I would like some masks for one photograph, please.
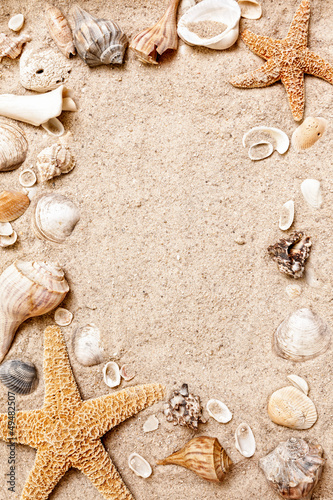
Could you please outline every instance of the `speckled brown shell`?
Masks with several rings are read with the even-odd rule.
[[[49,31],[52,38],[55,42],[61,52],[68,58],[75,56],[76,52],[75,47],[73,41],[72,33],[68,22],[62,13],[57,7],[48,4],[45,14],[46,23]]]
[[[21,192],[7,191],[3,191],[0,195],[0,222],[11,222],[19,217],[25,212],[29,205],[30,201],[28,196]]]

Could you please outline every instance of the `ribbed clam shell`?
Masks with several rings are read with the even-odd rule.
[[[0,63],[4,57],[8,57],[12,59],[17,58],[21,53],[23,49],[23,45],[27,42],[31,40],[30,36],[24,34],[17,36],[19,37],[14,38],[3,33],[0,33]]]
[[[300,390],[295,387],[289,386],[276,391],[270,396],[268,404],[268,414],[272,421],[277,424],[294,429],[308,429],[312,427],[318,418],[316,409],[312,401]]]
[[[3,191],[0,195],[0,222],[10,222],[17,219],[19,217],[25,212],[28,207],[30,203],[28,196],[20,192],[7,191]]]
[[[44,149],[37,155],[37,159],[36,164],[38,170],[39,180],[42,182],[52,179],[54,177],[70,172],[75,166],[75,162],[73,156],[70,151],[68,147],[61,144],[56,143],[51,146]]]
[[[14,123],[10,124],[0,119],[0,171],[8,171],[16,169],[25,160],[28,148],[28,143],[25,134],[21,128]]]
[[[88,13],[75,4],[72,11],[75,21],[74,42],[79,55],[91,68],[103,64],[122,64],[128,42],[127,36],[121,29],[117,23],[103,19],[98,19]]]
[[[46,23],[52,38],[58,47],[61,52],[68,58],[73,57],[76,53],[73,41],[72,33],[68,22],[60,10],[56,7],[52,5],[48,4],[46,10],[45,15]]]
[[[290,359],[294,361],[304,361],[315,357],[325,352],[329,346],[331,338],[331,332],[329,327],[325,321],[318,315],[306,308],[302,308],[289,315],[278,327],[274,335],[274,347],[278,355],[286,359]]]
[[[297,127],[292,136],[291,142],[294,149],[298,152],[302,151],[309,148],[313,145],[321,138],[328,126],[328,122],[326,119],[318,117],[307,117],[301,125]]]
[[[23,87],[38,92],[46,92],[54,89],[63,83],[66,82],[71,71],[71,64],[57,51],[48,48],[44,50],[34,49],[25,50],[20,59],[20,81]]]
[[[80,218],[80,214],[78,209],[74,203],[69,199],[62,195],[51,193],[49,194],[41,195],[41,196],[36,203],[32,221],[32,226],[35,233],[39,238],[43,238],[56,243],[61,243],[65,241],[67,237],[71,234]]]
[[[15,393],[24,395],[32,392],[35,386],[35,382],[37,378],[37,372],[35,367],[32,363],[26,362],[19,360],[10,360],[5,362],[0,365],[0,379],[3,384],[11,391]]]
[[[104,354],[104,350],[100,346],[100,331],[96,325],[92,324],[86,325],[86,326],[76,329],[73,339],[73,346],[76,358],[79,363],[84,366],[93,366],[99,364],[103,362],[105,358]]]

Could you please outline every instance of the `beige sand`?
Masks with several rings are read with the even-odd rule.
[[[315,146],[301,155],[291,149],[282,157],[276,151],[270,159],[251,163],[240,139],[249,128],[262,124],[279,127],[291,136],[295,126],[281,82],[265,89],[241,90],[228,84],[229,77],[257,67],[262,61],[240,42],[224,52],[180,46],[175,56],[167,58],[159,67],[142,66],[129,52],[124,67],[90,69],[77,57],[68,83],[74,90],[80,111],[61,117],[66,129],[72,131],[77,165],[73,172],[38,188],[39,192],[51,191],[70,196],[81,209],[81,220],[70,238],[62,245],[37,240],[30,230],[31,209],[13,224],[20,237],[15,247],[1,251],[1,271],[17,258],[55,260],[64,267],[72,290],[62,305],[74,312],[74,321],[64,331],[76,380],[85,400],[109,392],[102,379],[102,366],[82,367],[76,361],[71,344],[74,329],[93,321],[102,329],[102,341],[109,359],[136,366],[137,378],[121,386],[157,381],[165,384],[169,393],[186,381],[193,392],[201,396],[204,406],[212,396],[223,400],[233,412],[233,420],[224,426],[210,419],[198,433],[218,437],[237,467],[223,484],[212,486],[179,466],[156,466],[148,481],[137,477],[127,467],[127,457],[135,450],[152,463],[181,447],[195,433],[165,422],[161,403],[131,419],[106,436],[103,442],[136,500],[213,500],[276,500],[258,466],[258,460],[280,442],[295,434],[322,443],[328,461],[313,500],[332,499],[332,350],[313,360],[295,365],[274,355],[271,348],[272,333],[288,312],[309,305],[333,325],[332,298],[333,247],[332,242],[332,126]],[[292,281],[278,272],[265,249],[283,235],[278,226],[280,207],[289,199],[295,199],[296,212],[295,229],[302,229],[314,238],[310,263],[319,278],[317,289],[300,280],[302,295],[291,301],[284,290]],[[289,372],[306,377],[320,418],[311,430],[295,432],[272,423],[265,412],[268,395],[285,385]],[[159,19],[164,9],[164,2],[137,0],[115,0],[109,3],[83,1],[79,4],[93,14],[118,21],[130,38]],[[36,393],[17,399],[17,410],[41,407],[44,393],[42,374],[42,330],[54,320],[52,314],[24,322],[6,359],[25,358],[35,363],[41,377]],[[241,20],[241,28],[276,37],[285,36],[299,0],[263,0],[263,18],[257,21]],[[43,20],[44,1],[5,0],[0,7],[1,31],[8,33],[7,23],[11,15],[22,11],[26,16],[25,32],[31,34],[35,46],[52,43]],[[309,47],[333,63],[331,2],[312,0]],[[34,460],[35,450],[17,445],[17,479],[15,495],[6,491],[5,475],[8,471],[6,444],[0,443],[0,500],[18,499]],[[318,78],[306,77],[306,116],[323,116],[332,124],[332,86]],[[59,483],[50,498],[57,500],[73,499],[97,500],[100,496],[85,477],[73,469]],[[249,422],[256,436],[257,452],[252,459],[243,459],[234,446],[234,432],[241,421]],[[3,60],[1,67],[0,93],[29,94],[20,86],[18,61]],[[24,166],[34,165],[39,150],[55,142],[41,129],[23,125],[29,141],[29,154]],[[321,210],[310,209],[300,193],[300,183],[307,177],[322,181],[323,205]],[[1,174],[0,189],[19,189],[18,176],[20,170]],[[161,423],[158,431],[145,435],[141,427],[150,414],[156,414]],[[0,412],[7,411],[7,390],[0,385]],[[72,2],[54,2],[67,13]],[[245,245],[235,243],[243,235]]]

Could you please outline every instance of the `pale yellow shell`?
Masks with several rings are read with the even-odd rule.
[[[44,149],[39,153],[37,157],[36,166],[38,171],[39,181],[42,182],[52,179],[54,177],[70,172],[75,166],[75,162],[73,156],[70,151],[69,147],[56,143],[51,146]]]
[[[313,426],[317,419],[317,411],[312,401],[300,390],[295,387],[289,386],[291,387],[285,387],[274,392],[269,399],[268,408],[267,408],[269,416],[274,423],[294,429],[308,429]]]
[[[328,124],[327,120],[323,118],[317,117],[307,117],[304,121],[294,132],[292,136],[292,145],[297,152],[307,149],[316,143],[322,136],[327,128]]]

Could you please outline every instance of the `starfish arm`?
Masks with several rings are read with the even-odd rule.
[[[310,16],[310,0],[302,0],[295,14],[287,35],[286,40],[295,48],[304,47],[307,45],[308,31],[308,27]]]
[[[63,458],[56,456],[48,450],[39,448],[37,452],[34,466],[29,475],[23,491],[20,500],[47,500],[50,494],[63,475],[65,474],[70,467],[70,462],[66,462]]]
[[[272,58],[265,63],[257,69],[252,72],[242,74],[230,80],[230,83],[236,87],[250,88],[259,87],[265,87],[270,85],[274,83],[280,79],[280,68]]]
[[[96,443],[95,447],[90,447],[83,458],[82,457],[73,463],[73,467],[78,469],[85,474],[103,496],[105,499],[112,500],[134,500],[131,494],[125,485],[111,460],[109,455],[100,441],[99,439]]]
[[[327,81],[333,85],[333,66],[327,62],[320,56],[312,52],[308,48],[302,53],[304,54],[302,68],[305,73],[310,74],[323,79]]]
[[[39,431],[40,433],[39,421],[41,410],[33,410],[29,411],[20,411],[14,414],[12,419],[10,414],[8,419],[8,413],[0,414],[0,439],[7,442],[12,441],[19,444],[28,445],[32,447],[37,448],[39,441]]]
[[[126,389],[91,400],[86,401],[82,404],[82,408],[80,412],[80,420],[82,420],[82,425],[89,420],[90,422],[92,437],[101,437],[109,430],[128,418],[136,414],[143,409],[162,399],[164,395],[164,388],[159,384],[148,384],[146,385],[130,387]]]
[[[255,34],[248,30],[241,33],[241,37],[244,42],[250,49],[264,59],[268,59],[273,56],[277,42],[267,36],[263,36]]]
[[[302,70],[298,70],[294,69],[294,70],[282,75],[281,80],[286,90],[290,107],[295,121],[300,121],[303,115],[305,99],[304,88],[304,74]]]

